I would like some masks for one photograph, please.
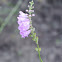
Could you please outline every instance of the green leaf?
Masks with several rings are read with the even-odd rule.
[[[31,39],[34,41],[37,39],[35,38]]]
[[[37,50],[41,51],[41,48],[37,49],[39,48],[35,48],[36,51],[39,51]]]
[[[35,30],[35,28],[33,28],[33,33]]]
[[[38,48],[35,48],[36,51],[38,51]]]
[[[34,33],[33,36],[33,38],[36,38],[36,33]]]
[[[33,37],[33,35],[29,35],[32,37]]]
[[[41,51],[41,48],[39,48],[39,51]]]
[[[30,2],[29,2],[31,6],[35,3],[32,1]]]
[[[38,44],[38,37],[36,37],[36,44]]]

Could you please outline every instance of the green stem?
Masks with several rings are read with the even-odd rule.
[[[39,58],[41,62],[43,62],[41,58],[39,49],[39,45],[37,43],[38,52]]]
[[[36,33],[33,32],[36,31],[32,29],[34,29],[32,25],[32,22],[31,17],[29,17],[30,21],[30,27],[31,25],[30,29],[33,30],[31,32],[31,36],[33,39],[31,40],[35,41],[35,42],[37,45],[38,52],[37,50],[39,56],[39,60],[42,62],[43,62],[40,55],[40,51],[39,48],[40,50],[38,43],[38,36],[37,38]],[[30,7],[32,7],[34,3],[33,0],[29,3],[31,4],[29,8],[29,10],[30,10],[34,9]],[[33,13],[29,12],[29,16],[30,15]]]
[[[35,39],[35,43],[37,44],[38,51],[37,51],[39,56],[39,60],[42,62],[43,62],[40,55],[39,45],[36,41]],[[33,33],[30,34],[33,35],[34,31]],[[36,39],[36,36],[35,37]],[[33,38],[33,37],[32,36],[32,38]]]

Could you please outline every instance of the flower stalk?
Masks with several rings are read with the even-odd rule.
[[[30,25],[31,33],[30,37],[31,35],[33,42],[34,40],[37,45],[37,48],[34,49],[38,52],[39,58],[40,61],[43,62],[40,55],[41,48],[39,48],[38,39],[37,35],[36,37],[35,29],[32,25],[32,21],[31,18],[33,13],[34,12],[29,12],[31,9],[33,11],[33,7],[34,9],[33,4],[34,4],[33,0],[30,2],[28,3],[30,3],[29,10],[28,10],[29,15],[31,15],[31,17],[29,17],[30,21]]]
[[[28,3],[31,5],[28,5],[29,10],[27,10],[25,11],[29,13],[27,14],[26,14],[21,11],[19,12],[19,16],[16,18],[18,19],[17,23],[19,24],[18,29],[20,30],[20,34],[22,38],[28,37],[29,33],[30,35],[31,36],[33,41],[37,44],[37,48],[34,49],[38,52],[38,53],[40,61],[43,62],[40,55],[41,48],[39,48],[38,39],[37,35],[36,37],[35,29],[32,25],[32,21],[31,17],[36,15],[32,13],[35,11],[33,10],[34,6],[33,7],[34,3],[33,0],[32,1]]]

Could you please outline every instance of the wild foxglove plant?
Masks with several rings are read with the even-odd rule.
[[[43,62],[40,55],[41,48],[39,48],[38,41],[38,37],[36,36],[35,29],[32,25],[32,21],[31,17],[36,15],[32,13],[35,11],[33,10],[34,6],[33,7],[34,3],[33,0],[32,1],[28,3],[31,5],[28,5],[29,10],[27,10],[25,11],[29,13],[27,14],[26,14],[21,11],[18,13],[21,14],[17,17],[18,21],[17,21],[19,25],[18,29],[20,30],[20,34],[22,38],[28,37],[29,33],[30,35],[31,36],[33,41],[35,41],[36,45],[37,43],[37,48],[34,49],[38,52],[40,61]]]

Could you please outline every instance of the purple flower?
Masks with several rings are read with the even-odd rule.
[[[17,21],[19,25],[18,29],[20,30],[20,34],[22,37],[23,38],[28,37],[29,33],[30,35],[31,30],[29,30],[30,26],[30,21],[28,17],[28,14],[26,14],[21,11],[19,13],[21,14],[17,17],[18,21]]]

